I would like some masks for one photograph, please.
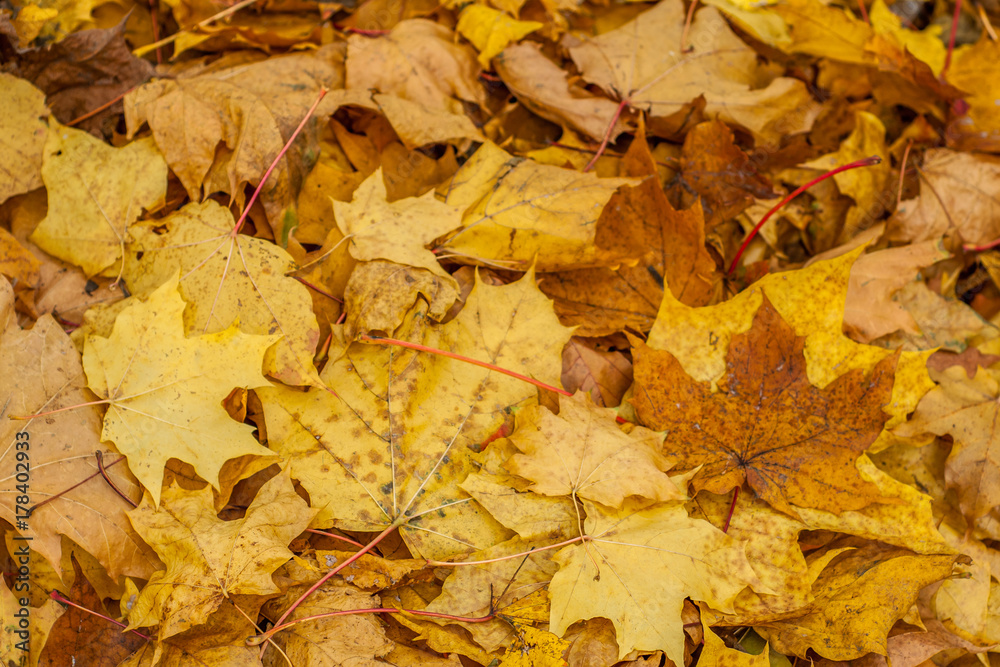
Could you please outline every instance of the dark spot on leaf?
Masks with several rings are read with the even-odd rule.
[[[661,290],[664,286],[663,276],[652,266],[647,266],[647,271],[653,278],[657,283]]]

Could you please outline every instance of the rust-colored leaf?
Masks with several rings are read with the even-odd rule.
[[[877,438],[888,416],[881,409],[890,399],[896,360],[895,355],[879,362],[869,376],[858,370],[847,373],[821,389],[808,383],[802,337],[797,337],[765,297],[748,332],[732,336],[726,372],[714,393],[709,383],[692,381],[674,356],[636,342],[636,396],[633,400],[640,420],[651,428],[666,430],[665,452],[677,461],[677,469],[701,467],[692,480],[696,489],[726,494],[746,481],[752,490],[775,508],[797,517],[794,506],[811,507],[837,513],[884,501],[873,484],[862,479],[854,464],[860,454]]]
[[[45,667],[58,667],[67,663],[91,665],[95,667],[115,667],[147,641],[133,633],[122,633],[121,628],[94,614],[70,606],[51,628],[38,664]],[[72,558],[75,576],[68,599],[83,607],[97,613],[107,614],[102,600],[84,574],[76,559]]]
[[[666,284],[674,296],[685,304],[699,306],[708,303],[713,287],[714,262],[705,247],[704,217],[699,202],[687,210],[674,210],[656,178],[657,166],[645,138],[639,135],[622,161],[621,175],[645,178],[639,185],[623,187],[608,203],[598,223],[596,242],[600,246],[621,248],[627,246],[643,248],[642,259],[636,263],[623,263],[618,266],[553,273],[542,282],[541,289],[556,300],[557,311],[564,323],[579,325],[578,335],[599,336],[626,329],[648,331],[654,321]]]

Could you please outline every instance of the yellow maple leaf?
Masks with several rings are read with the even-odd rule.
[[[486,651],[491,653],[500,650],[517,638],[517,629],[510,622],[517,619],[522,625],[548,621],[549,608],[547,596],[539,602],[538,596],[545,596],[544,588],[558,568],[552,559],[553,550],[532,550],[545,545],[541,542],[534,542],[515,537],[467,556],[468,565],[454,567],[442,587],[441,594],[426,606],[425,610],[470,618],[482,618],[496,612],[497,618],[484,622],[437,621],[463,628],[473,640]]]
[[[0,657],[6,661],[13,660],[18,653],[24,654],[15,647],[20,642],[17,633],[17,619],[14,615],[18,610],[20,606],[16,597],[4,582],[0,587],[0,616],[5,628],[10,627],[13,631],[4,631],[0,637]],[[26,639],[30,630],[24,629]]]
[[[945,478],[949,487],[956,489],[961,508],[971,521],[978,519],[1000,504],[1000,440],[995,426],[999,417],[997,397],[1000,393],[1000,385],[994,372],[979,368],[971,381],[961,367],[952,367],[944,371],[937,387],[931,391],[921,400],[911,420],[896,429],[897,434],[905,437],[918,435],[925,432],[953,436],[954,444],[946,464]]]
[[[525,540],[537,540],[548,539],[556,541],[567,539],[575,534],[578,517],[573,500],[567,497],[543,496],[527,492],[531,482],[512,475],[472,473],[459,485],[502,524],[514,531]],[[504,446],[499,442],[490,444],[491,451]]]
[[[167,183],[167,164],[152,140],[148,137],[137,140],[121,148],[111,147],[86,132],[66,127],[59,127],[50,131],[45,146],[41,175],[48,192],[48,214],[31,235],[31,240],[50,254],[80,266],[90,277],[112,267],[122,257],[127,229],[143,211],[163,204]]]
[[[160,642],[147,642],[127,660],[121,663],[120,667],[152,667],[157,664],[164,665],[192,663],[206,665],[213,664],[239,666],[260,664],[260,648],[246,645],[246,637],[257,629],[246,619],[259,617],[259,609],[266,600],[266,596],[244,595],[233,595],[223,600],[217,609],[202,623]]]
[[[52,626],[66,611],[56,600],[48,600],[40,607],[24,607],[21,603],[23,592],[17,595],[4,583],[0,583],[0,621],[3,625],[3,631],[0,635],[0,660],[16,665],[23,661],[37,665],[48,634]],[[28,617],[22,615],[25,608],[28,612]],[[14,615],[18,613],[22,614],[20,618]]]
[[[536,388],[512,377],[436,355],[353,343],[323,370],[322,378],[336,394],[319,388],[304,392],[276,388],[259,390],[268,427],[269,446],[290,461],[292,473],[309,493],[314,505],[323,508],[316,525],[335,524],[348,530],[380,531],[397,524],[413,555],[441,559],[507,539],[511,534],[457,487],[476,468],[471,450],[487,439],[503,422],[507,410],[536,401]],[[572,332],[558,323],[549,300],[536,288],[532,271],[518,282],[498,287],[477,284],[457,318],[443,325],[432,325],[419,307],[405,320],[398,333],[408,340],[482,360],[556,385],[559,381],[561,350]]]
[[[517,426],[508,439],[522,452],[509,459],[505,467],[512,472],[533,481],[529,488],[536,493],[552,496],[570,495],[595,501],[607,506],[619,506],[628,498],[658,502],[683,499],[685,495],[664,473],[673,465],[662,453],[663,434],[638,426],[627,435],[614,423],[614,410],[595,407],[588,394],[578,393],[574,397],[561,399],[558,417],[543,406],[530,406],[517,415]]]
[[[474,4],[466,7],[460,15],[456,29],[471,42],[480,52],[478,59],[481,66],[487,68],[492,58],[501,52],[510,44],[543,27],[542,23],[535,21],[519,21],[502,12],[487,6]]]
[[[0,423],[0,441],[9,444],[0,456],[0,473],[9,483],[0,490],[0,517],[17,526],[19,496],[26,495],[18,490],[15,481],[30,475],[28,482],[20,482],[38,506],[31,512],[31,547],[56,567],[63,553],[63,534],[90,552],[115,579],[123,575],[146,578],[156,569],[156,558],[128,526],[124,513],[128,506],[107,484],[73,485],[98,469],[94,452],[102,450],[99,407],[87,404],[96,398],[87,390],[79,357],[68,337],[51,316],[45,315],[29,330],[21,331],[16,324],[0,333],[0,376],[5,379],[0,392],[0,403],[8,414],[27,414],[55,410],[54,414],[22,421],[4,418]],[[107,473],[125,493],[138,497],[135,480],[123,465],[107,468]],[[83,403],[82,407],[66,411],[58,410]],[[106,454],[106,464],[120,457]],[[6,281],[0,277],[0,285],[6,286]]]
[[[868,19],[863,20],[838,7],[801,0],[794,0],[776,4],[759,13],[767,16],[780,15],[787,23],[786,33],[777,33],[781,40],[765,39],[770,44],[792,53],[805,53],[857,64],[875,64],[874,54],[870,49],[879,37],[901,53],[904,49],[928,66],[936,77],[941,73],[945,57],[944,45],[940,38],[941,26],[933,24],[923,31],[903,28],[900,18],[891,12],[883,0],[876,0],[870,6]]]
[[[440,653],[467,656],[480,665],[488,665],[495,656],[485,651],[466,634],[454,632],[454,628],[439,625],[426,618],[404,613],[394,615],[400,624],[416,632],[419,640],[425,642],[428,647]],[[427,603],[427,595],[433,596],[433,592],[428,593],[426,589],[412,586],[406,586],[382,594],[383,606],[411,610],[423,610]]]
[[[340,88],[343,83],[342,54],[334,47],[268,59],[245,52],[206,62],[191,60],[171,78],[152,81],[126,94],[124,105],[129,138],[148,123],[157,146],[193,201],[200,201],[204,195],[223,190],[241,201],[245,184],[257,184],[322,88]],[[291,209],[302,174],[301,159],[296,159],[298,150],[294,148],[279,161],[259,196],[275,238],[285,240],[297,222]]]
[[[425,269],[439,277],[444,283],[452,285],[457,292],[457,285],[448,273],[442,269],[433,253],[424,247],[436,238],[461,226],[461,209],[436,200],[433,191],[419,197],[407,198],[389,203],[381,169],[377,170],[358,187],[349,203],[331,200],[338,226],[347,239],[352,256],[361,262],[381,259]]]
[[[358,333],[379,332],[390,335],[401,323],[421,294],[428,303],[427,316],[437,321],[442,320],[449,311],[458,296],[457,283],[449,276],[443,278],[425,269],[412,267],[381,260],[358,263],[352,272],[344,292],[344,306],[347,313],[344,330],[347,339],[354,339]]]
[[[769,645],[765,644],[764,651],[757,655],[727,647],[724,641],[709,628],[703,617],[704,647],[698,662],[699,667],[767,667],[771,664]]]
[[[273,452],[259,445],[251,434],[252,427],[232,421],[221,402],[233,387],[255,388],[269,385],[260,370],[266,349],[277,341],[277,336],[253,336],[241,333],[237,327],[195,338],[184,338],[182,314],[186,304],[178,293],[177,275],[154,291],[145,302],[134,302],[118,314],[110,338],[91,335],[85,341],[83,364],[89,388],[109,404],[100,438],[114,442],[119,451],[128,458],[130,469],[149,492],[155,505],[159,502],[164,466],[171,457],[192,464],[196,472],[218,489],[220,469],[227,460],[244,455],[270,456]]]
[[[760,593],[747,588],[737,596],[732,614],[712,611],[711,623],[732,626],[761,625],[805,608],[815,600],[812,584],[827,562],[837,554],[831,552],[827,560],[806,559],[799,544],[799,535],[806,530],[840,532],[905,548],[924,555],[952,555],[955,551],[937,530],[931,506],[931,498],[881,472],[865,457],[858,467],[878,488],[882,496],[904,501],[896,504],[880,503],[838,515],[809,508],[798,509],[799,519],[794,519],[775,510],[751,494],[741,494],[733,506],[730,497],[701,493],[690,503],[694,516],[703,516],[720,529],[730,519],[728,534],[745,545],[748,559],[769,593]]]
[[[474,53],[468,46],[455,43],[454,33],[445,26],[423,19],[410,19],[398,22],[387,34],[374,38],[355,34],[348,38],[345,88],[367,91],[373,89],[417,103],[428,109],[462,114],[461,100],[482,104],[485,100],[483,91],[476,81],[478,69]]]
[[[452,142],[460,143],[464,138],[482,142],[485,138],[466,115],[429,109],[417,103],[394,95],[376,94],[371,96],[372,107],[384,114],[406,148],[411,149],[432,144]]]
[[[387,664],[375,658],[385,657],[396,644],[387,637],[386,628],[377,617],[370,614],[359,614],[324,618],[296,625],[275,636],[275,641],[292,665],[367,665]],[[357,609],[370,609],[379,607],[377,597],[346,583],[332,582],[314,592],[297,607],[287,619],[291,621],[320,614]],[[279,597],[266,603],[263,612],[274,620],[306,591],[307,584],[292,586]],[[285,658],[275,658],[283,662]]]
[[[817,573],[811,573],[798,542],[799,534],[808,527],[802,522],[776,510],[751,494],[741,492],[735,505],[731,505],[729,497],[700,492],[689,504],[692,516],[703,517],[721,529],[729,519],[727,534],[737,541],[744,544],[748,560],[762,584],[772,592],[764,594],[745,588],[737,597],[734,603],[735,615],[703,613],[703,619],[708,619],[714,624],[736,625],[745,623],[750,625],[760,620],[798,609],[813,601],[811,586]]]
[[[584,79],[598,86],[607,93],[628,101],[630,106],[648,111],[653,118],[669,116],[700,95],[705,95],[707,115],[748,128],[762,144],[775,145],[785,135],[809,129],[819,110],[802,83],[786,77],[776,77],[764,88],[759,87],[757,53],[739,39],[715,7],[699,8],[689,30],[685,30],[685,9],[681,0],[664,0],[626,24],[568,49]],[[681,37],[684,33],[693,52],[686,54],[680,50]]]
[[[997,73],[1000,68],[1000,44],[992,40],[981,39],[975,43],[956,48],[947,76],[949,83],[968,92],[964,99],[969,105],[968,113],[956,116],[948,126],[949,145],[954,141],[956,147],[968,150],[980,150],[995,151],[1000,144],[1000,113],[994,101],[1000,94],[1000,78]]]
[[[681,613],[685,597],[706,602],[716,609],[731,609],[736,596],[747,586],[766,591],[748,561],[742,545],[706,522],[689,518],[681,504],[663,504],[637,511],[632,508],[610,509],[583,500],[586,513],[585,531],[589,539],[583,543],[566,547],[554,557],[560,568],[553,578],[549,589],[552,596],[551,631],[561,636],[573,622],[601,616],[610,619],[615,625],[620,659],[633,650],[647,651],[662,650],[674,664],[683,664],[684,638]]]
[[[873,33],[872,27],[859,18],[841,8],[814,3],[807,0],[792,0],[767,8],[783,17],[790,27],[791,42],[782,45],[785,50],[794,53],[804,53],[851,63],[862,64],[869,62],[863,48]]]
[[[870,369],[894,352],[887,349],[856,343],[842,334],[844,305],[851,267],[858,256],[864,251],[863,247],[834,259],[815,263],[796,271],[768,275],[728,301],[710,307],[694,308],[681,304],[667,289],[648,339],[650,347],[671,352],[679,361],[687,374],[699,381],[717,382],[726,371],[726,358],[732,336],[748,330],[765,293],[782,318],[791,326],[797,336],[803,336],[807,375],[811,384],[822,388],[852,369]],[[920,399],[934,385],[927,374],[926,363],[929,352],[902,352],[896,370],[891,399],[882,409],[890,415],[886,429],[902,423]],[[886,436],[884,432],[872,447],[878,449]]]
[[[713,6],[718,9],[743,30],[765,43],[777,46],[787,44],[790,40],[788,25],[779,15],[769,9],[770,5],[774,5],[774,0],[702,0],[705,4]]]
[[[144,496],[143,502],[127,515],[138,533],[154,548],[168,568],[152,576],[135,601],[128,614],[131,628],[159,625],[158,638],[162,640],[205,622],[226,598],[236,594],[263,595],[280,591],[270,577],[273,572],[293,556],[286,545],[307,526],[315,512],[295,491],[286,470],[264,484],[242,518],[225,522],[217,517],[211,487],[191,492],[173,484],[164,489],[161,506],[157,508],[151,495]]]
[[[874,0],[869,11],[871,24],[876,34],[884,36],[892,41],[900,50],[904,49],[921,61],[927,64],[935,76],[940,76],[944,65],[945,57],[945,45],[941,38],[942,26],[932,23],[923,30],[908,29],[903,27],[900,17],[893,13],[883,0]]]
[[[14,26],[18,36],[20,48],[25,48],[31,44],[47,26],[51,29],[53,20],[58,16],[59,12],[55,7],[44,7],[34,4],[28,4],[22,8],[14,22]]]
[[[48,128],[49,111],[46,106],[44,93],[26,81],[6,73],[0,73],[0,95],[6,101],[0,110],[0,173],[3,177],[0,181],[0,203],[12,196],[28,192],[42,185],[41,167]]]
[[[963,530],[957,530],[946,521],[942,525],[942,533],[954,548],[969,558],[972,562],[964,562],[958,567],[959,575],[943,582],[933,596],[932,603],[937,617],[950,632],[980,647],[996,646],[1000,641],[1000,586],[996,578],[1000,568],[995,561],[996,551]]]
[[[319,384],[319,377],[312,362],[320,332],[306,287],[286,275],[296,268],[291,256],[274,243],[241,234],[229,236],[235,224],[231,212],[212,200],[201,203],[192,202],[164,218],[132,227],[122,273],[133,294],[144,298],[169,281],[180,271],[179,290],[187,305],[184,311],[184,331],[188,335],[219,332],[238,322],[239,330],[249,334],[282,336],[281,340],[265,354],[264,372],[290,385]]]
[[[29,42],[39,37],[46,42],[61,40],[71,33],[84,29],[94,27],[95,22],[92,15],[98,5],[103,4],[101,0],[18,0],[13,6],[20,9],[13,23],[22,46],[28,46]]]
[[[449,236],[441,246],[443,254],[452,254],[470,261],[524,270],[534,263],[538,271],[575,268],[597,264],[603,260],[594,244],[598,220],[605,205],[620,185],[640,183],[636,178],[599,178],[593,175],[541,164],[513,156],[488,141],[456,173],[448,189],[447,203],[463,211],[461,228]]]
[[[868,457],[863,455],[858,459],[856,466],[862,477],[877,486],[882,497],[898,499],[896,503],[877,504],[855,511],[847,511],[838,516],[831,513],[813,508],[799,508],[799,515],[809,529],[838,531],[906,548],[922,554],[933,554],[948,553],[952,552],[939,532],[930,497],[911,485],[899,482],[877,468]]]
[[[858,548],[830,548],[838,553],[822,571],[813,585],[814,602],[800,613],[768,623],[768,639],[774,649],[784,654],[804,657],[809,649],[830,660],[852,660],[869,653],[887,655],[887,637],[890,629],[914,604],[921,588],[951,575],[957,555],[919,555],[907,550],[871,543]]]
[[[500,667],[564,667],[567,663],[562,656],[571,644],[548,631],[533,627],[516,621],[511,621],[516,633],[514,639],[506,649],[503,657],[500,663]]]

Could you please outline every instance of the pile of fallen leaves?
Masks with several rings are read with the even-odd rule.
[[[0,5],[0,510],[4,528],[0,658],[5,665],[504,665],[789,667],[796,664],[911,667],[997,665],[1000,634],[1000,250],[1000,42],[1000,2],[831,1],[373,0],[354,2],[167,0],[4,0]]]

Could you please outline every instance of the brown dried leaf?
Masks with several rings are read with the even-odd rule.
[[[566,72],[542,54],[538,44],[525,43],[507,47],[493,62],[499,76],[520,102],[536,114],[553,122],[567,125],[577,131],[595,140],[601,140],[607,133],[612,141],[624,130],[622,121],[614,119],[618,105],[606,98],[596,96],[570,83]],[[616,125],[609,131],[613,119]]]
[[[641,247],[650,251],[636,264],[623,263],[616,267],[560,272],[549,275],[541,284],[541,289],[556,301],[557,311],[565,324],[580,325],[576,333],[583,336],[606,335],[627,328],[643,331],[650,330],[660,304],[665,283],[676,298],[687,305],[700,306],[708,302],[712,292],[715,264],[704,245],[704,221],[700,204],[696,203],[691,209],[678,211],[671,206],[656,177],[656,163],[644,138],[640,135],[632,144],[622,163],[622,175],[645,178],[639,185],[623,187],[608,203],[598,224],[597,243],[609,246]]]
[[[700,467],[693,479],[693,488],[723,495],[747,481],[754,492],[779,511],[798,517],[793,505],[838,513],[880,502],[895,502],[882,497],[877,488],[862,478],[854,465],[859,455],[875,440],[888,417],[881,407],[890,399],[897,356],[888,357],[877,364],[868,379],[860,370],[850,371],[820,390],[807,380],[802,336],[798,338],[765,296],[748,332],[734,335],[730,343],[726,373],[713,394],[710,383],[692,381],[674,356],[638,343],[635,349],[636,398],[632,399],[641,422],[653,428],[668,430],[664,452],[677,461],[678,470]]]
[[[600,350],[590,340],[574,336],[563,350],[563,362],[562,381],[564,388],[571,392],[581,391],[590,394],[596,405],[604,407],[616,407],[633,381],[632,363],[623,353],[612,350]]]

